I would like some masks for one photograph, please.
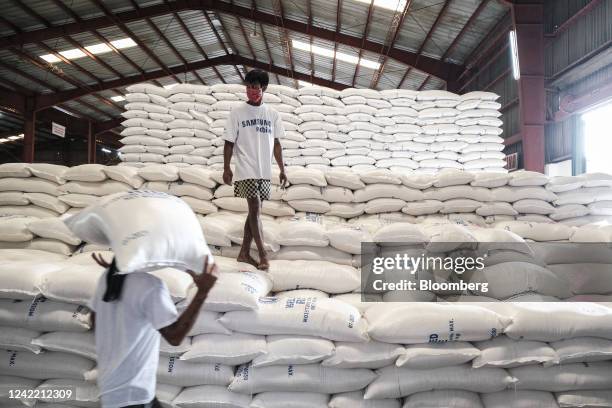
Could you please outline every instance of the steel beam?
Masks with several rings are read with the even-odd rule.
[[[290,78],[294,77],[301,80],[309,81],[309,75],[293,71],[267,63],[232,54],[213,58],[206,61],[200,61],[183,66],[171,67],[168,69],[177,74],[210,67],[214,65],[246,65],[264,70]],[[93,90],[83,89],[75,89],[59,92],[52,94],[39,95],[36,99],[36,108],[37,110],[46,108],[87,95],[93,92],[98,92],[119,87],[123,87],[142,82],[141,75],[134,75],[122,79],[106,81],[98,85],[92,86]],[[347,88],[348,85],[318,78],[314,78],[315,84],[341,90]],[[155,71],[150,71],[145,74],[145,80],[150,80],[162,78],[167,76],[164,70],[159,70]]]
[[[28,163],[34,163],[35,142],[36,122],[36,112],[33,110],[28,110],[24,115],[24,128],[23,151],[23,162]]]
[[[384,51],[384,46],[382,53],[383,53],[381,65],[377,71],[376,69],[369,88],[376,89],[388,58],[388,52],[394,45],[405,19],[412,4],[412,0],[407,0],[403,11],[400,13],[395,12],[393,16],[390,28],[387,34],[387,37],[385,41],[387,52]]]
[[[337,0],[336,15],[336,17],[335,36],[337,36],[340,31],[341,25],[341,17],[342,7],[341,9],[342,0]],[[332,81],[335,81],[336,66],[337,60],[336,56],[337,48],[337,44],[338,44],[335,37],[334,36],[334,56],[332,68]]]
[[[183,30],[187,35],[196,48],[206,61],[209,57],[200,45],[184,22],[181,17],[178,13],[173,13],[179,24]],[[213,70],[220,80],[225,83],[224,79],[219,72],[216,67],[213,67]]]
[[[44,28],[6,37],[0,39],[0,49],[18,46],[26,44],[103,28],[116,25],[123,26],[128,22],[184,10],[209,10],[231,15],[240,18],[251,19],[251,12],[249,8],[218,1],[208,0],[177,0],[171,3],[149,6],[134,10],[112,14],[106,9],[105,16],[97,17],[78,22]],[[393,47],[388,52],[389,57],[427,73],[445,80],[456,78],[459,74],[462,67],[458,65],[441,61],[431,57],[419,56],[415,53]],[[361,38],[319,27],[312,27],[310,34],[316,37],[357,48],[361,47]],[[300,21],[282,18],[283,29],[308,34],[308,24]],[[273,26],[278,26],[278,17],[272,14],[260,11],[254,11],[253,15],[254,21]],[[367,40],[363,45],[363,49],[369,51],[380,54],[382,44]],[[101,0],[91,0],[99,4]]]
[[[217,38],[217,39],[222,46],[224,50],[227,55],[231,55],[225,44],[214,24],[212,22],[206,10],[203,10],[203,13],[210,27],[212,28],[213,32]],[[234,68],[236,72],[241,78],[244,82],[244,79],[240,71],[234,65]],[[224,31],[225,31],[225,29],[222,22],[220,18],[219,17],[219,22],[220,22]],[[229,38],[229,34],[225,33],[225,34],[229,41],[231,42],[231,38]],[[225,81],[222,76],[222,82],[225,83],[227,82]]]
[[[88,155],[88,163],[93,164],[91,163],[96,163],[96,137],[94,133],[93,134],[93,129],[92,122],[88,120],[87,133]]]
[[[560,25],[554,29],[554,31],[550,34],[546,34],[547,37],[555,37],[564,32],[571,27],[583,16],[591,12],[597,6],[602,3],[602,0],[590,0],[589,2]]]
[[[265,29],[264,31],[263,25],[260,24],[261,31],[264,42],[266,49],[270,66],[272,66],[274,63],[270,49],[268,41],[265,34]],[[253,11],[257,11],[257,8],[255,0],[251,0],[251,6]],[[278,74],[275,74],[277,83],[280,84],[280,79]],[[255,21],[254,18],[253,21]]]
[[[543,1],[533,1],[529,3],[512,4],[512,16],[517,38],[518,53],[520,69],[520,78],[518,82],[519,91],[520,133],[522,139],[523,161],[525,170],[544,172],[545,158],[545,134],[544,130],[546,105],[545,84],[545,71],[544,56],[545,52],[544,35],[544,18]]]
[[[445,15],[452,0],[446,0],[443,6],[437,16],[435,20],[422,43],[417,52],[417,57],[416,61],[418,62],[422,54],[424,49],[435,30],[439,24],[441,20]],[[397,88],[401,88],[406,79],[413,68],[412,66],[407,69],[400,82]]]
[[[366,18],[366,22],[361,40],[361,45],[359,48],[358,58],[357,63],[355,67],[354,75],[352,81],[352,87],[355,87],[356,78],[357,78],[360,66],[361,59],[364,45],[368,35],[370,22],[371,22],[372,13],[374,6],[374,0],[370,0],[370,4],[368,9],[368,13]]]

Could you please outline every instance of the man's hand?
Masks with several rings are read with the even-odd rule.
[[[218,267],[214,262],[209,265],[209,257],[207,256],[204,262],[204,266],[201,274],[197,275],[192,271],[187,271],[192,277],[196,286],[198,289],[198,293],[202,293],[205,297],[214,285],[217,279],[216,275],[218,272]]]
[[[232,185],[233,173],[230,168],[225,168],[223,174],[223,179],[224,183],[228,185]]]
[[[281,188],[284,189],[285,189],[288,183],[288,180],[286,175],[284,171],[281,171],[279,175],[279,179],[281,184]]]

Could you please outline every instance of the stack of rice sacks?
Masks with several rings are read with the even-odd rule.
[[[341,170],[324,173],[296,168],[287,172],[292,185],[286,190],[274,189],[275,198],[264,210],[265,243],[272,256],[268,274],[234,261],[241,239],[245,209],[220,183],[220,172],[196,167],[154,166],[140,168],[85,165],[57,172],[55,199],[71,203],[65,217],[106,194],[138,188],[152,188],[180,196],[199,214],[202,227],[223,273],[189,338],[177,348],[163,344],[158,375],[158,397],[167,406],[285,407],[299,401],[310,407],[361,407],[364,397],[379,407],[413,407],[460,402],[467,407],[508,407],[513,403],[547,407],[610,404],[612,356],[611,310],[606,306],[572,301],[612,302],[612,290],[604,259],[580,259],[555,252],[534,255],[529,249],[531,241],[612,242],[612,230],[597,223],[576,227],[554,221],[559,184],[571,184],[569,180],[549,179],[527,171],[509,174],[443,171],[435,175],[398,176],[384,170],[369,173]],[[1,325],[0,348],[6,350],[0,366],[0,404],[13,406],[7,395],[8,388],[69,385],[79,389],[78,406],[97,406],[95,356],[85,305],[103,271],[91,261],[90,252],[106,250],[81,242],[64,229],[58,214],[14,218],[30,212],[36,204],[13,205],[0,226],[0,271]],[[434,292],[402,293],[367,294],[368,299],[389,301],[430,300],[438,303],[364,303],[360,292],[360,242],[410,242],[417,239],[430,245],[452,241],[473,244],[509,241],[524,249],[522,258],[499,256],[488,263],[489,272],[500,268],[514,277],[501,293],[461,294],[447,298]],[[6,198],[37,180],[31,164],[0,165],[0,197]],[[155,272],[165,281],[180,310],[185,307],[194,291],[189,276],[169,270]],[[569,293],[554,282],[582,270],[590,273],[596,263],[599,270],[591,281],[568,278],[582,286],[571,286]],[[583,177],[598,185],[600,202],[605,202],[607,174]],[[568,302],[514,305],[503,301],[514,300],[564,300]],[[443,303],[456,297],[475,303],[449,306]],[[44,252],[30,249],[40,239],[49,240]],[[567,218],[573,223],[589,214]],[[524,284],[541,281],[539,288]]]
[[[461,96],[446,91],[376,90],[348,88],[342,91],[319,87],[303,87],[298,90],[284,86],[270,85],[263,100],[280,113],[285,127],[285,137],[281,140],[287,164],[318,168],[335,167],[362,170],[385,168],[403,172],[410,171],[434,173],[439,169],[450,168],[454,169],[504,171],[503,144],[498,95],[487,92],[473,92]],[[218,84],[211,86],[180,84],[168,90],[148,84],[138,84],[128,88],[126,108],[121,152],[123,162],[138,166],[146,163],[205,164],[209,166],[222,166],[225,122],[232,107],[246,100],[244,86],[235,84]]]

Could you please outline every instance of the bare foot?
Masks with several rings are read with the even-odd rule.
[[[237,261],[249,264],[257,268],[258,268],[258,264],[256,260],[249,254],[245,256],[246,255],[239,254],[238,258],[237,256]]]
[[[269,268],[269,263],[266,256],[260,256],[260,261],[258,266],[257,264],[257,269],[262,270],[268,270]]]

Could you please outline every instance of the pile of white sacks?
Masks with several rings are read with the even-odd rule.
[[[288,277],[279,286],[275,273],[267,275],[230,259],[216,256],[222,272],[188,338],[176,348],[162,341],[158,374],[158,397],[165,407],[240,408],[273,408],[446,407],[475,408],[612,406],[612,308],[600,303],[488,303],[453,305],[437,303],[361,303],[358,295],[333,293],[349,289],[350,284],[330,286],[320,276],[302,290],[282,290],[288,280],[304,279],[303,275]],[[58,407],[97,407],[98,399],[95,344],[87,304],[103,271],[85,253],[69,257],[40,250],[0,250],[0,404],[4,407],[33,406],[34,400],[10,400],[9,390],[28,388],[44,389],[66,387],[76,390],[76,397]],[[180,311],[187,304],[194,289],[189,275],[171,269],[152,272],[165,281]],[[47,407],[41,399],[35,407]]]
[[[220,172],[196,167],[150,166],[142,169],[88,165],[71,168],[41,164],[0,165],[0,381],[0,406],[14,407],[35,402],[9,400],[9,389],[64,386],[77,387],[77,401],[64,402],[70,406],[98,406],[94,341],[86,306],[103,271],[90,259],[91,251],[102,251],[107,260],[113,255],[105,249],[81,242],[69,232],[60,219],[108,194],[138,188],[158,189],[181,197],[195,209],[222,274],[188,340],[176,348],[163,344],[158,375],[158,398],[168,407],[293,408],[416,407],[612,407],[612,308],[612,273],[608,244],[612,238],[604,210],[612,189],[612,177],[601,174],[553,179],[527,172],[507,174],[446,171],[433,175],[396,176],[382,169],[372,173],[336,170],[325,173],[295,168],[287,172],[292,185],[284,191],[275,188],[276,199],[264,206],[265,243],[272,256],[268,274],[234,261],[242,235],[245,206],[232,198],[220,183]],[[459,249],[492,250],[483,272],[470,278],[490,282],[494,292],[441,294],[437,291],[360,293],[361,241],[422,243],[447,254]],[[165,281],[180,310],[186,306],[194,289],[189,275],[168,269],[153,272]],[[332,208],[363,206],[362,212],[330,215],[323,203]],[[591,251],[573,250],[576,244],[605,242]],[[560,300],[555,303],[508,303],[512,301]],[[494,245],[509,242],[514,246],[505,252]],[[472,303],[451,306],[444,302],[458,299]],[[371,300],[397,303],[362,303],[362,295]],[[437,273],[434,280],[441,282],[452,277]],[[433,301],[429,303],[399,303],[412,300]]]
[[[460,95],[445,91],[377,90],[348,88],[342,91],[313,86],[297,89],[270,84],[263,100],[280,113],[286,131],[282,143],[287,164],[319,168],[336,167],[363,170],[385,168],[432,173],[444,168],[504,171],[505,159],[498,99],[498,95],[488,92],[476,92]],[[204,164],[219,167],[223,162],[223,136],[226,120],[232,107],[246,100],[244,85],[218,84],[211,86],[179,84],[169,90],[146,83],[128,87],[126,108],[121,153],[124,162],[139,166],[148,163]]]

